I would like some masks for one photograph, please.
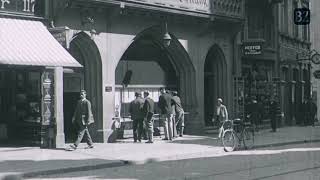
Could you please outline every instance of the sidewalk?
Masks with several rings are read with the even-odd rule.
[[[172,142],[163,141],[157,136],[154,144],[136,143],[132,143],[132,139],[120,140],[116,143],[95,144],[95,149],[84,149],[85,144],[81,144],[80,148],[75,151],[65,151],[61,149],[42,149],[35,147],[0,147],[0,178],[7,174],[21,174],[25,177],[31,177],[46,174],[53,174],[104,168],[124,166],[132,164],[141,164],[156,161],[171,161],[184,159],[225,156],[229,154],[224,152],[220,142],[216,138],[216,133],[208,136],[195,136],[187,135]],[[277,133],[272,133],[267,130],[261,131],[255,134],[255,144],[257,148],[272,146],[276,146],[295,143],[312,142],[320,141],[320,126],[313,127],[309,126],[307,127],[292,127],[280,128]]]

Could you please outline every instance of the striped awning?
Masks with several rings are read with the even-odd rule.
[[[38,66],[49,66],[56,67],[54,66],[71,67],[81,67],[83,66],[76,61],[55,39],[50,33],[47,29],[40,21],[28,20],[17,19],[0,17],[0,65],[15,65]]]

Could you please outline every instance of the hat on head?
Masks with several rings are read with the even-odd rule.
[[[150,93],[149,91],[144,91],[143,93],[147,95],[151,94]]]
[[[86,91],[85,90],[81,90],[80,93],[85,93],[86,95]]]
[[[137,97],[141,96],[141,92],[135,92],[135,96]]]
[[[172,91],[173,94],[176,95],[179,93],[176,91]]]
[[[217,100],[222,103],[224,101],[220,98],[217,99]]]

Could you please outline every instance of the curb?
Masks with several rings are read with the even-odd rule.
[[[316,139],[314,140],[306,140],[296,141],[286,142],[278,143],[266,144],[254,146],[254,149],[256,149],[268,147],[273,147],[282,146],[296,144],[302,144],[307,143],[320,142],[320,139]]]
[[[126,166],[131,164],[127,161],[118,161],[120,162],[115,162],[107,163],[103,164],[91,165],[76,167],[72,167],[57,169],[40,171],[36,172],[31,172],[23,173],[20,175],[24,178],[28,178],[42,176],[46,176],[50,175],[68,173],[82,171],[86,171],[93,170],[109,168]]]

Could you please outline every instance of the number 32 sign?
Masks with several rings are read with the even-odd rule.
[[[305,25],[310,24],[310,10],[307,8],[296,8],[294,11],[294,23],[297,25]]]

